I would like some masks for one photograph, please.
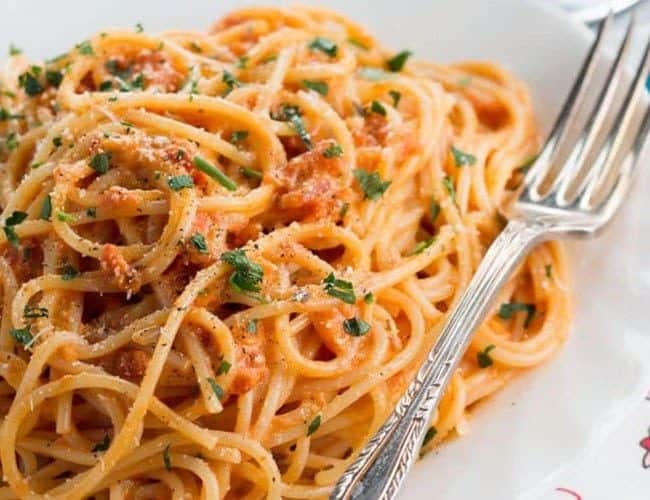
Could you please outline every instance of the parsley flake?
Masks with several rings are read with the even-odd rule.
[[[328,159],[342,156],[343,152],[343,151],[342,147],[338,144],[334,143],[336,144],[332,144],[326,148],[323,152],[323,156]]]
[[[64,281],[69,281],[75,278],[79,275],[79,271],[74,267],[70,264],[65,264],[61,269],[61,279]]]
[[[317,431],[321,424],[321,416],[319,415],[313,419],[310,423],[308,427],[307,434],[307,436],[311,436],[313,434]]]
[[[232,266],[234,270],[229,279],[230,286],[236,291],[240,293],[251,292],[259,292],[261,283],[264,275],[263,269],[257,264],[249,260],[243,249],[232,250],[221,255],[221,260]]]
[[[28,305],[25,305],[23,315],[24,318],[40,318],[45,317],[45,318],[49,317],[49,312],[47,308],[37,307],[32,307]]]
[[[453,202],[456,203],[456,193],[453,182],[452,178],[449,176],[445,176],[442,181],[443,185],[447,191]]]
[[[415,255],[420,254],[423,252],[433,244],[435,240],[435,236],[428,239],[418,242],[411,253],[411,255]]]
[[[249,133],[250,132],[243,130],[239,130],[241,131],[233,131],[230,136],[230,141],[234,143],[236,142],[240,142],[244,140],[248,137]]]
[[[257,333],[257,327],[258,321],[257,319],[253,319],[248,321],[246,329],[248,333],[254,334]]]
[[[19,75],[18,82],[20,87],[24,89],[25,93],[30,96],[33,97],[40,94],[45,90],[43,85],[40,82],[37,77],[40,72],[40,68],[33,66],[30,71],[25,72]],[[38,71],[35,69],[38,68]]]
[[[489,344],[491,345],[486,346],[484,350],[477,352],[477,362],[481,368],[487,368],[493,364],[493,360],[490,355],[490,351],[496,348],[494,344]]]
[[[389,92],[388,92],[391,97],[393,101],[393,107],[397,108],[401,99],[401,94],[399,91],[393,90],[389,90]]]
[[[386,109],[382,103],[378,101],[374,100],[373,100],[370,108],[371,112],[377,113],[378,114],[382,116],[386,116],[387,112]]]
[[[456,167],[468,166],[473,166],[476,162],[476,158],[473,154],[466,153],[452,145],[451,150],[454,160]]]
[[[112,156],[110,152],[102,152],[104,153],[99,153],[94,156],[89,163],[90,167],[99,174],[102,175],[106,173],[109,169],[110,165],[111,157]]]
[[[241,82],[231,73],[225,70],[222,77],[222,82],[226,84],[227,88],[223,94],[223,98],[230,94],[235,87],[241,86]]]
[[[225,394],[223,388],[212,378],[208,378],[207,380],[217,398],[217,399],[221,400]]]
[[[226,374],[230,371],[231,365],[232,367],[231,363],[224,359],[222,359],[220,364],[217,370],[216,375],[219,375]]]
[[[15,328],[11,328],[10,333],[11,337],[17,342],[25,346],[25,347],[29,347],[33,343],[34,339],[31,333],[29,325],[25,327],[19,329]]]
[[[378,173],[374,172],[371,173],[365,170],[359,168],[354,170],[353,175],[358,182],[363,192],[365,198],[375,201],[383,195],[390,185],[392,181],[382,181]]]
[[[253,180],[260,181],[263,177],[263,173],[260,171],[246,167],[240,167],[239,172],[245,177]]]
[[[44,199],[41,208],[39,216],[40,216],[40,219],[44,220],[49,221],[51,216],[52,208],[51,196],[48,194]]]
[[[393,72],[398,72],[402,70],[408,58],[412,55],[412,51],[406,50],[400,52],[386,62],[388,69]]]
[[[304,87],[313,90],[322,95],[325,96],[328,94],[329,88],[328,84],[326,82],[320,81],[303,80],[302,83]]]
[[[172,469],[172,466],[170,454],[170,446],[169,444],[164,448],[163,453],[163,462],[166,470],[168,470],[168,471]]]
[[[308,150],[312,150],[313,146],[310,135],[306,129],[305,125],[299,110],[296,106],[283,104],[281,110],[280,117],[281,119],[290,123]]]
[[[109,435],[105,435],[101,442],[96,443],[94,447],[92,448],[92,452],[94,453],[106,451],[110,446],[111,440]]]
[[[194,188],[194,182],[192,177],[188,175],[178,175],[168,179],[168,186],[174,191],[179,191],[185,188]]]
[[[206,160],[199,156],[194,156],[193,163],[195,167],[206,174],[210,177],[215,180],[229,191],[235,191],[237,188],[237,184],[229,177]]]
[[[325,292],[329,295],[339,299],[348,304],[354,304],[356,301],[356,296],[351,282],[335,278],[334,274],[330,273],[322,282]]]
[[[508,303],[501,304],[500,308],[498,312],[498,317],[502,319],[511,319],[515,313],[520,312],[525,312],[527,316],[524,323],[524,327],[527,328],[530,324],[535,314],[536,310],[535,304],[527,303],[512,302]]]
[[[327,38],[323,37],[316,37],[310,42],[308,46],[310,50],[318,50],[326,54],[330,57],[336,57],[338,52],[338,48],[336,44],[331,40]]]
[[[94,55],[94,51],[90,41],[86,40],[76,45],[76,47],[79,53],[83,55]]]
[[[431,426],[427,431],[423,439],[422,446],[423,447],[427,445],[437,434],[437,430],[435,426]]]
[[[199,233],[195,233],[190,237],[190,241],[192,244],[200,254],[209,254],[208,246],[203,235]]]
[[[354,318],[345,319],[343,322],[343,327],[345,332],[352,336],[362,336],[368,333],[371,327],[372,326],[360,318],[352,317]]]

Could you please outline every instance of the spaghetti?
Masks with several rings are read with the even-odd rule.
[[[2,314],[0,333],[1,498],[322,498],[390,412],[503,223],[495,208],[514,191],[539,142],[527,88],[503,70],[489,63],[432,64],[388,51],[357,24],[324,9],[247,8],[228,15],[206,32],[171,32],[156,37],[140,29],[103,32],[54,59],[37,65],[15,53],[0,79],[0,270]],[[567,269],[562,247],[550,242],[534,250],[504,289],[492,315],[478,330],[427,433],[425,451],[451,435],[465,433],[472,406],[504,385],[512,376],[547,359],[561,345],[568,327]]]

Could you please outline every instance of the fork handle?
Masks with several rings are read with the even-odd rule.
[[[458,304],[446,321],[438,340],[388,419],[368,443],[338,481],[330,497],[331,500],[356,499],[389,500],[395,498],[408,472],[418,455],[433,412],[440,400],[459,361],[469,345],[473,333],[485,316],[498,291],[533,244],[540,240],[544,232],[543,226],[511,220],[490,247]]]

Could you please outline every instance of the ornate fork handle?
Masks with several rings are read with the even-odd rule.
[[[433,411],[436,407],[458,363],[469,344],[473,333],[485,316],[498,291],[533,244],[540,240],[545,231],[544,226],[512,220],[491,245],[458,305],[448,319],[437,342],[391,415],[339,480],[330,499],[378,499],[387,500],[395,498],[411,465],[417,457]]]

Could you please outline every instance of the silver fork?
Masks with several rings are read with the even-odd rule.
[[[631,84],[626,83],[624,67],[634,25],[631,21],[593,110],[587,105],[586,98],[592,89],[605,33],[611,24],[611,16],[601,24],[595,40],[550,136],[537,160],[526,176],[518,199],[504,210],[510,221],[490,247],[454,311],[450,315],[437,342],[391,415],[341,477],[333,490],[330,499],[391,499],[395,497],[418,454],[433,411],[436,407],[475,330],[484,318],[498,291],[517,265],[533,246],[544,240],[565,236],[592,236],[609,223],[625,196],[640,158],[647,153],[650,112],[645,86],[650,69],[650,42],[646,48]],[[580,119],[588,112],[588,119]]]

